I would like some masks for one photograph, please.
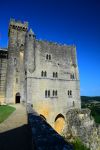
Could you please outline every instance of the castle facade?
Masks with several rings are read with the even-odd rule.
[[[36,40],[36,36],[32,30],[28,30],[28,23],[26,22],[23,23],[12,19],[9,24],[9,30],[8,35],[9,37],[8,48],[3,49],[2,47],[0,50],[0,102],[13,103],[31,103],[36,111],[54,127],[54,122],[58,121],[59,125],[59,119],[63,122],[66,112],[70,109],[77,108],[81,108],[80,95],[79,76],[77,60],[76,55],[76,46],[62,45],[55,43],[46,41]]]

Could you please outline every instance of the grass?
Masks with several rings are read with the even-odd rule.
[[[7,105],[3,106],[0,106],[0,123],[4,121],[6,119],[7,119],[10,114],[14,111],[15,111],[15,108]]]
[[[91,150],[85,146],[79,139],[77,139],[72,143],[74,147],[74,150]]]

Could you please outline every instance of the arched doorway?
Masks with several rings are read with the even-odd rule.
[[[41,114],[40,113],[40,117],[44,119],[46,122],[46,118]]]
[[[20,92],[16,93],[15,99],[15,103],[20,103],[20,93],[18,93]]]
[[[55,130],[60,134],[61,134],[64,128],[65,123],[65,119],[63,115],[62,114],[58,114],[55,119],[54,126]]]

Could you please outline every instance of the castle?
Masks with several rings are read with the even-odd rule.
[[[76,55],[76,46],[63,45],[51,42],[39,40],[36,39],[36,36],[32,30],[28,30],[28,23],[26,22],[22,23],[22,22],[11,19],[9,25],[9,30],[8,35],[9,37],[8,48],[1,48],[0,51],[0,102],[2,103],[4,102],[8,104],[11,103],[31,103],[36,111],[55,128],[58,128],[58,131],[62,130],[57,124],[61,123],[64,124],[65,115],[68,110],[81,107],[80,96],[79,76],[77,60]]]

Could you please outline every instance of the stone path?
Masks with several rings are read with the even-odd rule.
[[[16,109],[4,122],[0,124],[0,150],[32,150],[32,142],[31,142],[32,140],[31,133],[27,124],[27,118],[26,111],[25,107],[20,104],[17,104],[12,106],[16,108]]]
[[[35,112],[29,107],[28,118],[28,125],[27,122],[27,117],[26,110],[24,106],[17,104],[19,105],[12,105],[16,107],[16,111],[11,114],[9,118],[4,121],[4,122],[0,124],[0,150],[74,150],[72,145],[71,145],[67,142],[65,142],[63,138],[45,121]],[[27,106],[27,110],[28,112],[28,108]]]
[[[24,106],[20,104],[14,104],[16,105],[11,105],[17,109],[5,120],[5,121],[0,124],[0,133],[11,130],[12,129],[14,129],[23,125],[27,124],[27,117],[26,110]]]

